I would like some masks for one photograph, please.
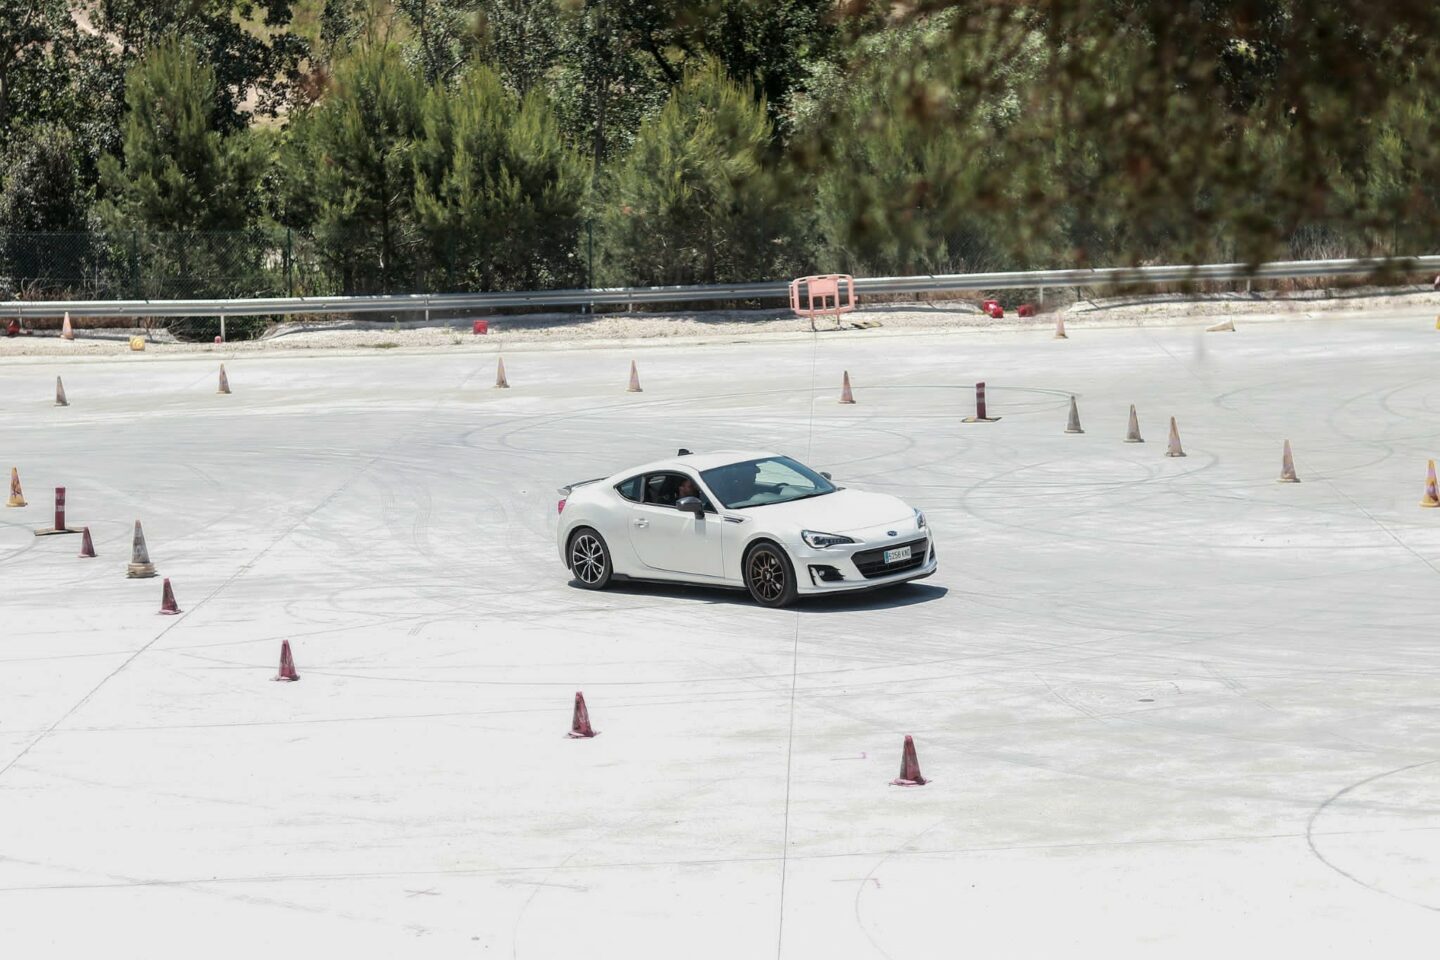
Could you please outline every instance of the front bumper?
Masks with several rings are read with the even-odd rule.
[[[860,544],[848,550],[802,548],[792,549],[798,592],[802,594],[821,594],[859,591],[898,584],[931,576],[939,569],[934,540],[926,535],[924,539],[924,556],[918,563],[895,563],[893,573],[865,556],[884,548],[870,544]]]

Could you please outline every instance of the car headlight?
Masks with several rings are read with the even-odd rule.
[[[846,536],[820,532],[805,530],[801,534],[802,538],[807,545],[813,548],[823,548],[845,544],[852,544],[856,542],[853,538]]]
[[[926,517],[921,510],[912,508],[914,513],[918,529],[923,530],[927,528],[927,524]]]

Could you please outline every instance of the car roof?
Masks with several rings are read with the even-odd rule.
[[[626,469],[613,475],[616,479],[626,479],[637,474],[671,470],[686,470],[692,472],[698,472],[729,464],[771,457],[779,455],[770,451],[758,450],[728,450],[682,455]]]

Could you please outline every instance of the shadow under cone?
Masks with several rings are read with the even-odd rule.
[[[1136,407],[1132,404],[1130,408],[1127,434],[1125,438],[1125,442],[1130,443],[1143,443],[1144,441],[1139,429]]]
[[[12,468],[12,472],[10,486],[10,494],[7,503],[7,507],[22,507],[26,506],[26,502],[24,498],[18,474],[18,468]]]
[[[1171,416],[1170,423],[1169,437],[1165,456],[1170,457],[1183,457],[1187,456],[1181,447],[1181,443],[1175,418]]]
[[[1300,482],[1295,470],[1290,443],[1287,438],[1284,442],[1282,460],[1282,472],[1278,482],[1287,483],[1296,483]]]
[[[178,606],[169,579],[165,578],[163,582],[162,595],[162,603],[159,613],[166,615],[177,615],[182,612]]]
[[[127,578],[148,578],[156,575],[156,570],[150,559],[141,523],[138,519],[135,523],[132,547],[132,559],[127,568]]]
[[[293,682],[299,679],[295,666],[289,642],[286,640],[282,642],[282,647],[278,674],[271,680]]]
[[[1083,434],[1084,432],[1080,423],[1076,398],[1073,395],[1070,399],[1068,423],[1064,433],[1071,434]]]
[[[839,401],[840,404],[855,404],[852,391],[848,371],[843,371],[842,392]]]
[[[566,737],[573,739],[592,738],[597,735],[593,729],[588,714],[588,710],[582,692],[577,691],[575,696],[571,730]]]
[[[908,786],[914,786],[923,785],[928,782],[921,774],[912,735],[905,735],[901,766],[899,775],[896,779],[891,781],[891,785]]]

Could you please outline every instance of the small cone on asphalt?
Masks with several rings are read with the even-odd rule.
[[[26,506],[26,502],[24,498],[18,474],[18,468],[12,468],[10,487],[10,494],[7,503],[7,507],[22,507]]]
[[[1440,487],[1437,487],[1437,481],[1435,461],[1429,459],[1427,469],[1427,477],[1424,497],[1420,503],[1421,507],[1440,507]]]
[[[230,394],[231,391],[223,363],[220,364],[218,388],[217,394]]]
[[[899,775],[895,780],[891,781],[892,785],[909,786],[924,785],[927,781],[921,774],[912,735],[905,735],[901,766]]]
[[[282,645],[279,670],[276,676],[271,679],[274,681],[298,681],[299,677],[295,666],[289,642],[285,640]]]
[[[136,520],[132,548],[132,559],[127,568],[127,578],[148,578],[157,575],[148,555],[148,550],[140,521]]]
[[[999,417],[992,418],[987,415],[986,396],[986,386],[984,382],[979,382],[975,384],[976,400],[976,414],[972,417],[963,418],[962,422],[969,423],[999,421]]]
[[[497,368],[495,388],[501,388],[508,389],[509,387],[504,365],[503,358],[497,358]]]
[[[1165,456],[1170,457],[1183,457],[1187,456],[1182,449],[1175,418],[1172,416],[1170,420],[1170,428],[1167,448]]]
[[[593,738],[596,734],[591,725],[586,704],[582,692],[576,691],[572,722],[572,727],[567,737],[571,739]]]
[[[88,527],[82,528],[82,538],[81,547],[79,555],[80,558],[95,558],[96,556],[90,531]]]
[[[73,341],[75,337],[69,314],[67,311],[64,315],[61,334],[61,338],[68,341]]]
[[[165,578],[163,582],[162,597],[162,606],[158,613],[166,615],[176,615],[181,613],[174,595],[169,578]]]
[[[57,376],[56,383],[56,393],[55,406],[63,407],[68,406],[68,402],[61,377]]]
[[[1130,443],[1140,443],[1144,442],[1139,430],[1137,413],[1135,405],[1131,404],[1130,408],[1127,434],[1125,438],[1125,442]]]
[[[1053,339],[1068,339],[1068,334],[1066,333],[1063,315],[1057,313],[1056,324],[1056,328]]]
[[[1220,323],[1215,324],[1206,328],[1206,332],[1235,332],[1235,328],[1233,319],[1228,319]]]
[[[640,383],[636,364],[632,359],[629,384],[626,392],[643,392]]]
[[[1296,483],[1300,482],[1295,470],[1290,442],[1285,439],[1283,448],[1282,467],[1282,472],[1278,482],[1289,483]]]
[[[847,370],[843,372],[842,391],[839,403],[844,404],[853,404],[855,403]]]
[[[1068,424],[1065,430],[1066,434],[1083,434],[1084,432],[1080,423],[1076,398],[1073,395],[1070,400]]]

